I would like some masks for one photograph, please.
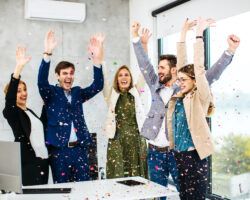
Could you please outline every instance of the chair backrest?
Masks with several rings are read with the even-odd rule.
[[[97,180],[98,178],[98,165],[97,148],[97,134],[95,133],[91,133],[92,140],[93,142],[91,146],[90,145],[89,154],[89,158],[90,174],[91,180]]]

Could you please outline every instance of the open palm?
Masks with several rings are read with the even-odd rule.
[[[145,28],[143,28],[142,31],[141,37],[140,38],[142,43],[146,45],[147,45],[149,40],[152,35],[152,33],[150,33],[149,29]]]
[[[103,60],[103,43],[105,38],[104,35],[100,34],[97,34],[93,35],[90,39],[90,41],[88,47],[88,52],[90,57],[93,61],[94,64],[101,64]]]
[[[199,17],[197,20],[197,28],[196,33],[197,31],[198,35],[202,35],[203,31],[208,28],[214,26],[215,26],[215,20],[210,18],[206,19]]]
[[[45,37],[44,44],[45,48],[45,52],[49,53],[53,53],[52,52],[56,46],[57,45],[57,41],[55,37],[55,33],[51,30],[47,32]]]
[[[31,57],[26,55],[26,48],[22,47],[17,47],[16,52],[16,64],[19,66],[23,66],[31,60]]]

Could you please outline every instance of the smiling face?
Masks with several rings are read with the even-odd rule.
[[[67,67],[69,68],[61,69],[59,73],[61,74],[57,74],[57,78],[61,87],[66,91],[69,91],[71,89],[74,79],[74,71],[75,71],[73,67]]]
[[[119,70],[117,79],[117,83],[120,91],[128,91],[130,88],[132,79],[131,76],[130,72],[127,69],[123,68]]]
[[[166,85],[166,86],[170,84],[171,81],[175,81],[176,79],[177,73],[176,69],[177,59],[175,55],[169,54],[165,54],[167,55],[161,55],[159,58],[158,71],[159,83]]]
[[[164,59],[166,60],[162,60],[159,62],[158,69],[159,82],[162,84],[166,84],[170,79],[171,81],[172,76],[168,60]]]
[[[184,94],[186,94],[190,92],[195,86],[195,80],[196,79],[192,78],[186,74],[181,72],[179,72],[178,75],[178,80],[180,84],[181,93]]]
[[[23,83],[19,83],[18,87],[17,96],[16,102],[17,106],[22,107],[22,108],[26,107],[26,103],[28,95],[26,85]]]

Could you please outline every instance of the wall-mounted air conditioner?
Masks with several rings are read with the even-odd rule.
[[[60,1],[46,0],[25,0],[25,19],[37,20],[56,21],[58,21],[80,23],[84,21],[86,16],[86,5],[83,3],[77,3]]]

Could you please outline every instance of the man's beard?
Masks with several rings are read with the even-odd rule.
[[[164,84],[165,84],[171,80],[172,78],[172,74],[167,74],[162,78],[160,78],[160,75],[162,74],[158,74],[159,78],[159,83]]]

